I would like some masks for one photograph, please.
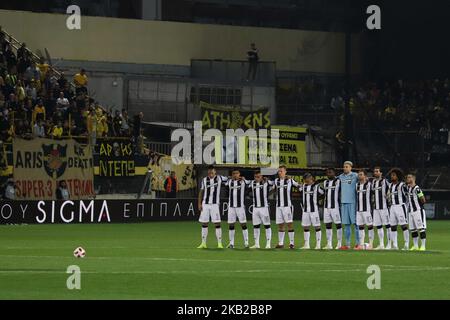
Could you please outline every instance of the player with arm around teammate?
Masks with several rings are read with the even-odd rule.
[[[359,229],[359,247],[354,249],[360,250],[364,249],[372,249],[373,247],[374,234],[373,225],[373,221],[371,209],[371,184],[368,179],[365,170],[359,170],[358,175],[358,182],[356,186],[357,199],[357,211],[356,222]],[[366,225],[368,230],[369,236],[369,247],[367,248],[364,247],[365,235],[365,227]]]
[[[420,187],[416,183],[416,176],[411,173],[407,175],[407,181],[408,199],[409,197],[408,206],[409,222],[409,226],[413,240],[413,245],[410,250],[415,251],[417,250],[424,251],[426,250],[426,218],[425,211],[423,207],[426,201],[423,193]],[[420,233],[421,245],[419,249],[419,235]]]
[[[314,178],[309,172],[304,175],[304,183],[301,188],[302,198],[302,206],[303,210],[302,217],[302,225],[304,232],[304,246],[301,248],[306,250],[310,249],[310,227],[313,226],[315,230],[316,240],[316,245],[315,249],[320,251],[321,247],[321,224],[319,215],[319,211],[318,200],[319,196],[324,194],[323,190],[318,183],[315,183]]]
[[[278,236],[279,240],[276,248],[284,248],[285,228],[287,224],[288,229],[289,241],[289,248],[294,250],[294,241],[295,235],[293,223],[293,207],[291,199],[293,186],[299,188],[302,186],[292,179],[287,176],[287,171],[286,166],[283,165],[278,168],[278,177],[273,182],[273,187],[276,192],[276,223],[278,226]]]
[[[335,170],[333,168],[329,168],[326,170],[327,180],[323,182],[324,196],[324,221],[326,228],[326,232],[327,244],[324,248],[325,250],[329,250],[333,249],[332,244],[332,239],[333,233],[332,224],[334,223],[336,227],[337,239],[337,245],[336,249],[339,249],[342,245],[342,227],[340,211],[340,204],[339,200],[340,194],[340,180],[336,176]]]
[[[391,233],[390,227],[389,214],[387,199],[387,194],[389,187],[389,183],[386,178],[384,178],[380,166],[375,166],[373,171],[374,177],[371,182],[372,183],[373,211],[373,219],[374,225],[377,229],[379,241],[379,245],[374,250],[384,250],[382,249],[391,250],[390,232]],[[384,234],[383,225],[386,230],[387,240],[387,244],[385,248],[384,241]]]
[[[202,227],[201,235],[202,237],[202,241],[198,248],[201,249],[206,249],[207,245],[208,225],[210,221],[214,224],[218,246],[219,249],[223,249],[221,223],[221,219],[219,207],[220,201],[220,193],[222,184],[228,180],[228,178],[223,176],[218,176],[214,167],[210,166],[206,177],[202,179],[200,192],[198,198],[198,208],[200,212],[199,222],[201,223]]]
[[[240,171],[237,169],[233,169],[231,179],[225,182],[226,187],[228,187],[229,194],[228,211],[229,239],[229,243],[227,248],[233,249],[235,245],[234,243],[235,235],[235,224],[237,220],[240,223],[242,230],[244,242],[244,246],[246,249],[249,248],[249,241],[245,206],[244,202],[245,198],[245,193],[246,183],[244,179],[240,175]]]
[[[254,180],[247,182],[251,191],[252,195],[253,203],[252,220],[254,233],[254,246],[251,247],[251,249],[260,249],[260,241],[261,225],[263,225],[265,230],[266,242],[265,249],[270,249],[271,247],[272,230],[271,229],[271,221],[269,211],[269,204],[268,197],[270,189],[272,182],[264,178],[259,170],[254,172]]]
[[[400,225],[403,232],[404,239],[405,245],[403,250],[409,250],[409,234],[407,216],[407,187],[403,181],[404,175],[402,170],[397,168],[391,169],[389,174],[390,178],[390,184],[388,194],[390,201],[390,206],[389,210],[390,216],[391,234],[392,250],[398,250],[397,226]]]

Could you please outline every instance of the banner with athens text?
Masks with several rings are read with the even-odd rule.
[[[218,129],[222,131],[228,129],[243,129],[244,131],[248,129],[269,129],[271,124],[270,117],[270,112],[268,108],[259,108],[255,110],[244,110],[240,107],[226,106],[220,106],[209,104],[204,102],[200,102],[203,129]]]

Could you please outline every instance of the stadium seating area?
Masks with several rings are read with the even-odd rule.
[[[0,141],[9,142],[14,136],[18,136],[29,139],[35,137],[60,138],[67,137],[84,138],[94,145],[97,138],[106,137],[132,137],[136,139],[142,138],[141,131],[142,112],[130,118],[126,110],[119,111],[108,110],[100,105],[93,97],[89,96],[88,83],[88,78],[84,70],[74,75],[72,79],[67,78],[63,73],[59,72],[47,63],[45,59],[36,55],[27,48],[25,44],[14,46],[14,40],[0,29]]]
[[[398,80],[392,83],[387,82],[382,85],[378,85],[374,83],[368,83],[360,87],[355,93],[350,104],[351,110],[354,115],[356,121],[368,126],[368,122],[376,121],[383,129],[410,130],[419,130],[425,137],[445,130],[448,132],[448,125],[450,118],[450,84],[449,79],[441,80],[437,79],[435,80],[407,81]]]
[[[420,165],[415,160],[424,156],[423,164],[446,165],[445,155],[450,149],[449,129],[450,117],[450,80],[435,79],[436,80],[405,81],[386,82],[380,86],[374,83],[367,83],[361,86],[354,92],[350,101],[350,111],[354,118],[355,136],[367,129],[377,133],[381,136],[372,135],[371,143],[367,142],[362,145],[370,145],[373,154],[373,143],[384,135],[385,145],[390,147],[391,151],[398,152],[404,161],[403,165],[415,167]],[[386,155],[390,152],[381,152]],[[423,143],[419,140],[423,138]]]

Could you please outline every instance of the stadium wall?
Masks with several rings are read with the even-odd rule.
[[[21,41],[25,41],[31,49],[43,52],[46,47],[53,58],[72,60],[167,65],[189,66],[192,59],[211,59],[244,60],[250,42],[255,42],[260,51],[261,59],[265,61],[276,61],[277,70],[334,74],[343,74],[345,70],[345,37],[343,33],[337,33],[265,28],[212,25],[200,24],[93,17],[82,17],[80,30],[70,30],[65,26],[68,15],[24,12],[20,11],[0,10],[0,19],[2,27]],[[353,43],[353,73],[360,73],[359,54],[359,36],[355,35]]]

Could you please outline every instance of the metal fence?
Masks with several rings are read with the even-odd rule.
[[[274,84],[276,79],[276,64],[272,61],[261,61],[257,63],[255,79],[248,79],[249,63],[245,60],[221,60],[199,59],[191,59],[191,74],[193,78],[202,79],[206,79],[209,81],[218,82],[216,81],[225,82],[241,82],[249,80],[258,84]]]

